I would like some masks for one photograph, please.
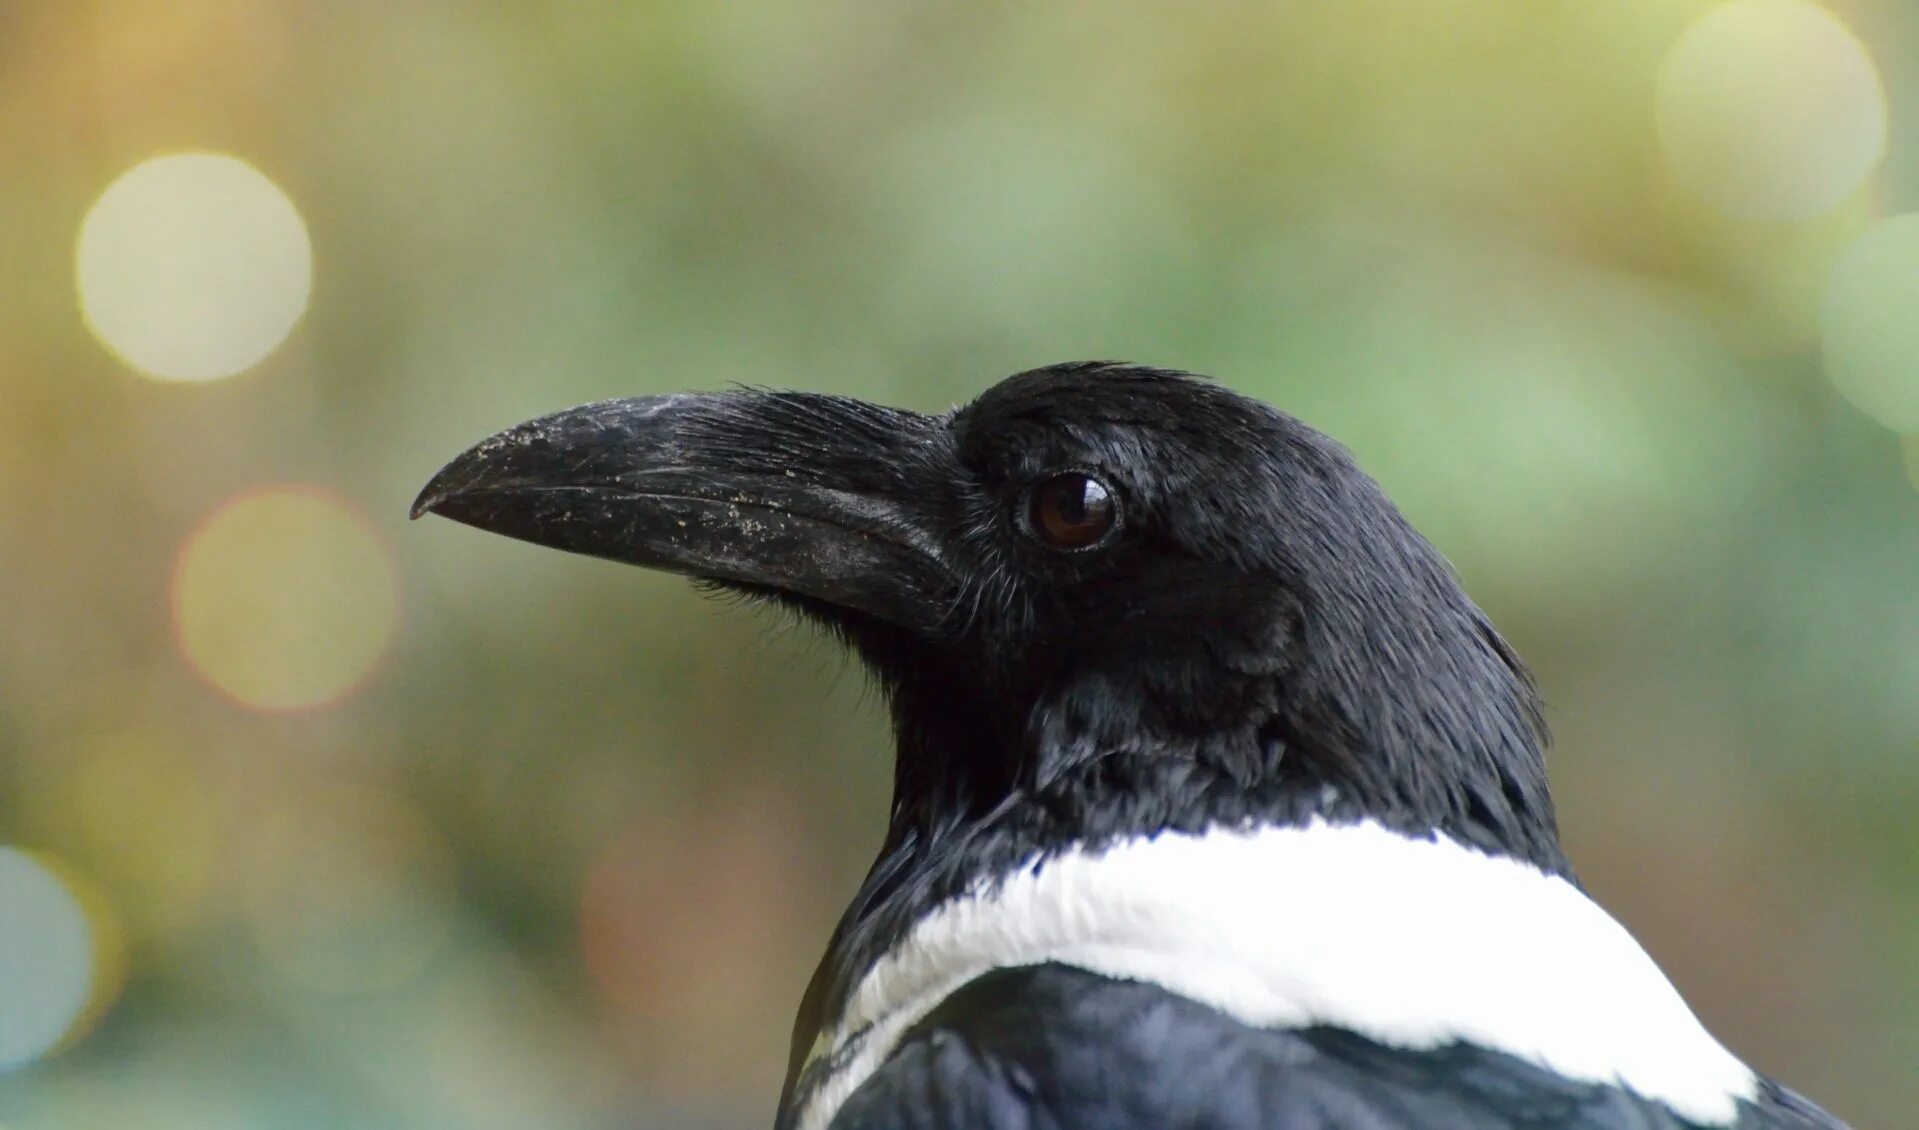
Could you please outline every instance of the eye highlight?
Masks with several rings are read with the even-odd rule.
[[[1056,474],[1039,481],[1029,490],[1026,500],[1026,522],[1032,534],[1049,547],[1067,551],[1091,548],[1106,539],[1119,525],[1119,504],[1116,495],[1106,484],[1084,472],[1073,471]]]

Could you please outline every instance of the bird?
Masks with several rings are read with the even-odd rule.
[[[1561,845],[1544,759],[1548,734],[1536,681],[1454,573],[1341,445],[1291,415],[1201,375],[1133,363],[1078,361],[1019,372],[950,411],[928,414],[818,393],[753,387],[608,400],[541,417],[482,440],[431,477],[411,511],[572,552],[665,570],[793,613],[845,643],[883,691],[895,745],[891,806],[877,859],[843,914],[800,1004],[775,1130],[1071,1130],[1840,1127],[1822,1108],[1745,1064],[1708,1032],[1650,956],[1581,886]]]

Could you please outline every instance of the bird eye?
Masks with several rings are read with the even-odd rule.
[[[1115,530],[1119,516],[1117,499],[1105,484],[1083,472],[1066,472],[1044,479],[1031,489],[1028,500],[1028,522],[1033,534],[1050,547],[1062,550],[1078,550],[1094,546]]]

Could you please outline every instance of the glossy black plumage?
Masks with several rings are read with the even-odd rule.
[[[842,1109],[833,1130],[1089,1130],[1143,1127],[1182,1130],[1676,1130],[1691,1126],[1666,1109],[1615,1087],[1570,1081],[1508,1055],[1458,1044],[1431,1051],[1396,1050],[1336,1028],[1253,1029],[1150,985],[1110,980],[1063,966],[1047,965],[990,973],[958,991],[918,1026],[885,1065]],[[1833,1125],[1802,1099],[1774,1088],[1741,1110],[1734,1130],[1815,1130]]]
[[[794,610],[843,638],[885,688],[897,743],[893,803],[879,857],[842,919],[800,1007],[777,1126],[793,1130],[844,1064],[818,1040],[836,1031],[863,979],[933,911],[1059,855],[1174,832],[1368,822],[1415,840],[1438,839],[1571,881],[1546,780],[1541,709],[1528,674],[1449,569],[1338,444],[1284,413],[1189,373],[1094,361],[1019,373],[954,411],[929,415],[817,394],[752,390],[607,402],[531,421],[480,444],[437,474],[414,507],[513,537],[690,575]],[[851,1097],[832,1127],[1238,1127],[1673,1126],[1671,1109],[1486,1048],[1394,1049],[1327,1027],[1256,1029],[1151,986],[1055,969],[989,974],[945,1000]],[[1113,534],[1070,553],[1033,535],[1030,492],[1061,473],[1094,475],[1118,506]],[[1836,1125],[1762,1080],[1738,1126]]]

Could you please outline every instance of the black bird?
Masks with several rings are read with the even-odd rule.
[[[932,416],[819,394],[753,390],[612,400],[537,419],[484,440],[440,471],[413,508],[544,545],[683,573],[790,608],[842,637],[884,687],[897,741],[893,802],[884,843],[805,994],[775,1125],[782,1130],[1127,1128],[1834,1127],[1835,1119],[1745,1066],[1710,1036],[1633,938],[1581,891],[1557,839],[1539,703],[1527,672],[1447,566],[1337,444],[1288,415],[1191,374],[1104,361],[1060,365],[1011,376],[965,407]]]

